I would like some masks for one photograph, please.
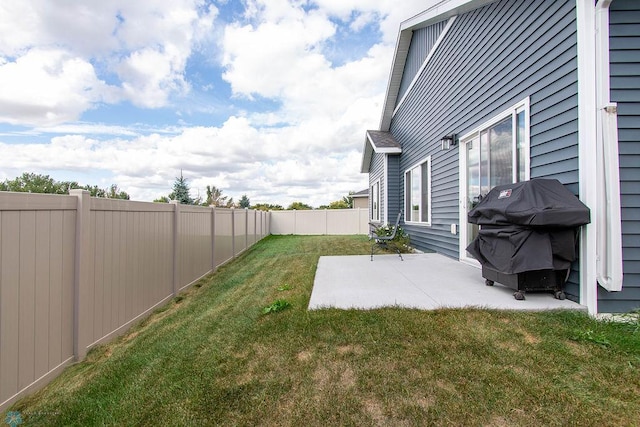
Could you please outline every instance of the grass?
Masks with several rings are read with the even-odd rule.
[[[118,340],[90,351],[86,361],[72,366],[47,387],[10,408],[21,413],[25,425],[300,425],[315,426],[338,425],[476,425],[480,426],[541,425],[563,425],[640,426],[640,335],[637,323],[598,322],[579,312],[530,313],[471,309],[444,309],[429,312],[394,308],[367,311],[326,309],[312,312],[306,311],[319,255],[366,254],[370,246],[365,237],[332,237],[270,236],[193,287]],[[291,304],[286,310],[262,314],[276,300]]]

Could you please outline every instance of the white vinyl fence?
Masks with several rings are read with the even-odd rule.
[[[368,209],[356,208],[358,209],[298,210],[276,211],[271,211],[271,234],[278,235],[285,235],[289,234],[300,235],[350,235],[363,234],[365,235],[369,233],[369,214]]]

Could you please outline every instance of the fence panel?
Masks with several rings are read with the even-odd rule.
[[[270,211],[271,222],[270,226],[271,234],[324,235],[345,235],[368,234],[368,209],[340,209],[330,210],[310,210]]]
[[[256,211],[252,210],[247,210],[247,245],[252,246],[257,241],[256,230]]]
[[[232,209],[234,218],[234,256],[236,256],[243,252],[247,247],[247,214],[246,210],[242,209]]]
[[[271,224],[271,233],[275,235],[283,235],[296,234],[296,215],[297,211],[291,210],[285,211],[274,211],[270,212]]]
[[[212,270],[212,247],[211,240],[212,232],[211,209],[204,207],[180,206],[179,210],[180,214],[179,249],[180,257],[180,279],[181,289],[187,286]]]
[[[105,199],[91,199],[90,226],[91,230],[90,259],[91,272],[87,288],[91,295],[89,299],[91,316],[88,324],[82,326],[90,329],[88,347],[106,340],[172,295],[173,291],[173,221],[174,209],[173,205],[133,202]]]
[[[58,371],[73,360],[73,305],[76,197],[5,193],[0,200],[0,408],[9,402],[22,392],[29,390],[39,379],[47,377]]]
[[[217,208],[213,211],[215,216],[214,223],[215,227],[214,234],[215,247],[214,248],[214,262],[216,268],[234,257],[233,243],[233,210],[227,209]]]
[[[88,191],[72,190],[72,196],[0,192],[0,411],[23,395],[36,390],[54,378],[73,360],[83,360],[88,349],[121,333],[199,278],[245,250],[259,239],[269,234],[269,217],[267,213],[245,210],[223,209],[90,198]]]

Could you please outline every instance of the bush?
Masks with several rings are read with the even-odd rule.
[[[409,253],[414,251],[410,246],[410,237],[402,227],[399,225],[395,237],[389,243],[394,245],[398,247],[400,251],[404,253]],[[389,224],[377,227],[373,230],[374,236],[391,236],[395,225]]]

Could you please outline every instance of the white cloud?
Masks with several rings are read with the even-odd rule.
[[[160,0],[152,2],[133,2],[126,0],[109,0],[88,3],[69,0],[54,2],[47,0],[25,0],[17,2],[1,2],[0,7],[0,68],[2,91],[0,95],[0,121],[13,124],[37,125],[53,125],[75,120],[84,112],[101,102],[114,103],[127,100],[140,107],[155,108],[167,105],[172,94],[182,94],[189,90],[185,75],[187,61],[193,50],[211,31],[218,10],[212,5],[206,5],[204,0]],[[26,97],[20,96],[23,90],[4,90],[8,88],[29,89]]]
[[[138,200],[150,200],[168,194],[181,169],[191,184],[193,195],[204,194],[206,185],[216,185],[235,200],[246,193],[252,201],[285,204],[300,200],[316,206],[340,199],[350,191],[366,188],[366,176],[359,172],[364,131],[378,125],[399,23],[425,8],[423,0],[409,0],[400,7],[390,0],[317,0],[310,2],[279,0],[246,0],[244,20],[219,25],[218,9],[199,0],[161,0],[142,2],[123,0],[106,0],[99,2],[58,1],[54,12],[50,0],[28,0],[0,3],[0,122],[36,125],[31,131],[41,136],[44,131],[59,134],[46,144],[0,142],[0,158],[9,166],[0,170],[0,179],[15,177],[25,171],[43,171],[62,181],[67,174],[85,173],[100,177],[101,183],[116,183]],[[132,127],[75,121],[86,111],[100,104],[128,101],[144,109],[168,105],[173,96],[206,85],[206,78],[192,84],[186,73],[188,60],[196,48],[208,53],[216,43],[219,53],[211,57],[224,65],[223,76],[238,99],[245,110],[217,125],[190,127],[152,129],[153,125]],[[351,48],[334,42],[348,32],[370,31],[376,25],[382,34],[360,58],[334,66],[324,48]],[[272,109],[252,109],[252,98],[258,107],[262,98],[268,98]],[[41,82],[28,86],[34,77]]]
[[[71,56],[64,51],[32,49],[16,60],[0,65],[0,121],[16,124],[35,124],[48,125],[77,120],[82,112],[92,107],[95,103],[110,99],[109,92],[111,88],[97,77],[91,64],[83,59]]]
[[[214,185],[223,189],[225,194],[237,199],[243,194],[247,194],[253,203],[263,202],[287,205],[293,201],[303,201],[318,206],[340,198],[352,190],[359,190],[366,185],[365,177],[357,172],[360,159],[359,148],[342,152],[320,154],[318,147],[300,145],[298,137],[304,137],[305,131],[292,127],[257,129],[245,118],[232,117],[219,127],[197,127],[185,129],[177,135],[154,134],[127,139],[116,138],[101,140],[75,135],[54,137],[48,144],[0,144],[0,158],[5,159],[11,166],[3,171],[9,179],[27,171],[37,171],[47,168],[50,175],[59,180],[67,180],[66,176],[71,173],[86,171],[102,176],[106,174],[125,191],[129,193],[137,200],[151,200],[169,193],[174,179],[182,171],[191,184],[193,195],[203,194],[207,185]],[[93,181],[80,184],[97,184]]]

